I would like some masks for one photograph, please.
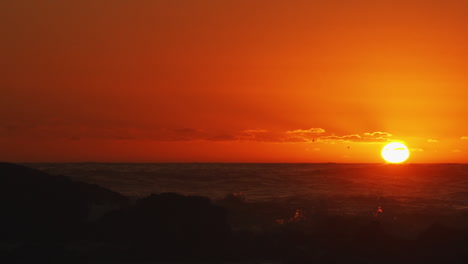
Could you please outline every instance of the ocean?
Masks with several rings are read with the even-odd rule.
[[[303,208],[311,210],[319,207],[335,214],[353,215],[391,212],[394,216],[405,214],[418,214],[441,215],[468,214],[468,164],[337,164],[333,163],[313,164],[284,164],[272,163],[264,164],[236,163],[111,163],[30,163],[25,165],[53,174],[66,175],[75,180],[99,185],[128,196],[141,197],[155,193],[172,192],[188,195],[206,196],[214,200],[235,195],[249,202],[274,202],[288,205],[292,208]]]

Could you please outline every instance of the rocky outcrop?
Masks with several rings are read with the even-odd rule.
[[[2,213],[0,219],[0,239],[4,241],[23,241],[62,240],[71,238],[81,234],[89,218],[93,205],[106,203],[121,204],[125,202],[127,198],[119,194],[98,186],[74,181],[64,176],[51,175],[28,167],[9,163],[0,163],[0,206]]]
[[[163,193],[161,194],[153,194],[148,197],[137,200],[133,206],[112,212],[103,217],[99,223],[99,233],[101,238],[108,243],[118,246],[126,245],[126,250],[131,250],[132,254],[141,256],[148,255],[171,258],[178,257],[194,257],[213,256],[221,253],[230,231],[226,216],[226,209],[213,205],[207,197],[185,196],[173,193]]]

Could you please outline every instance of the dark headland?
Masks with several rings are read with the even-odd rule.
[[[65,176],[48,174],[28,167],[9,163],[0,163],[0,263],[7,263],[413,263],[468,263],[468,230],[451,227],[437,221],[417,231],[414,236],[404,236],[405,227],[384,223],[377,214],[366,216],[346,216],[329,214],[326,209],[309,211],[267,202],[250,202],[237,193],[215,201],[204,197],[188,196],[172,193],[160,193],[137,199],[130,198],[96,185],[74,181]]]

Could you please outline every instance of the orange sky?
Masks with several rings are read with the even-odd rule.
[[[468,2],[461,0],[382,1],[323,0],[319,1],[197,0],[147,0],[135,1],[109,0],[29,1],[5,0],[0,5],[0,160],[17,162],[28,161],[235,162],[382,162],[380,151],[386,141],[404,141],[411,150],[410,162],[468,162],[468,110],[466,103],[468,96]]]

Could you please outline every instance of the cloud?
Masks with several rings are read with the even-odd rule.
[[[216,133],[208,133],[203,130],[191,128],[151,128],[117,127],[84,126],[70,125],[39,125],[37,126],[24,126],[6,127],[0,128],[0,136],[4,137],[23,138],[33,138],[39,140],[53,140],[57,139],[80,140],[90,139],[109,140],[148,140],[171,141],[186,141],[200,139],[205,139],[213,137],[217,135]]]
[[[437,143],[440,142],[436,139],[428,139],[427,142],[432,143]]]
[[[164,141],[188,141],[205,138],[206,138],[212,135],[207,135],[207,134],[204,130],[191,128],[162,128],[164,129],[160,129],[153,131],[154,135],[153,136],[145,135],[145,136],[142,134],[139,136],[143,136],[147,139],[158,138],[164,139]]]
[[[264,142],[287,143],[301,143],[324,142],[328,143],[341,142],[361,142],[368,143],[389,141],[390,133],[382,132],[365,133],[361,135],[357,134],[340,136],[334,135],[326,136],[317,134],[322,134],[326,131],[321,128],[313,128],[305,130],[301,129],[291,130],[284,132],[267,130],[265,129],[248,129],[236,132],[222,131],[211,131],[199,129],[184,128],[182,129],[166,129],[155,131],[154,139],[164,141],[182,141],[195,140],[218,141],[241,141]]]
[[[468,136],[463,136],[459,139],[464,140],[468,140]]]
[[[319,137],[320,142],[321,141],[330,141],[337,142],[335,141],[350,142],[364,142],[362,143],[386,142],[390,140],[388,137],[392,136],[392,134],[385,132],[373,132],[371,133],[363,133],[362,135],[356,134],[340,136],[333,135],[329,136],[323,136]]]
[[[322,134],[325,133],[325,129],[321,128],[311,128],[309,129],[300,129],[290,130],[285,132],[286,135],[283,135],[282,141],[285,142],[314,142],[317,137],[318,134]]]
[[[323,140],[341,141],[358,141],[362,139],[363,138],[359,135],[347,135],[343,136],[323,136],[318,139]]]
[[[368,133],[364,133],[365,136],[372,137],[390,137],[393,135],[387,132],[382,132],[378,131],[376,132]]]
[[[453,151],[452,149],[452,152],[457,153],[463,152],[462,151],[458,149],[454,149]]]
[[[308,129],[305,130],[303,129],[299,129],[288,131],[285,132],[288,134],[320,134],[325,133],[325,130],[322,128],[312,128]]]
[[[240,130],[239,131],[219,130],[215,130],[185,127],[162,128],[134,127],[111,127],[60,125],[43,125],[39,126],[0,126],[0,136],[7,138],[11,137],[43,139],[52,140],[56,139],[79,140],[93,139],[104,140],[142,140],[165,141],[244,141],[261,142],[284,143],[316,143],[320,142],[333,144],[337,142],[385,142],[391,134],[384,132],[378,132],[350,135],[325,135],[325,129],[321,128],[299,129],[294,129],[285,131],[271,130],[260,128]]]

